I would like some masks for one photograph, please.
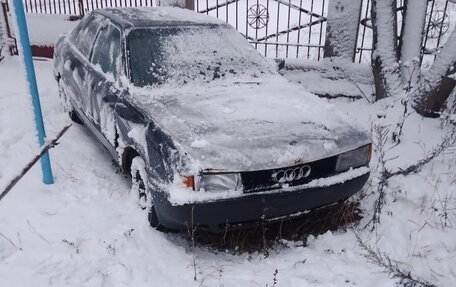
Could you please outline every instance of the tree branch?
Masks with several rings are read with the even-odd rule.
[[[65,126],[52,141],[46,144],[41,150],[23,169],[7,186],[0,195],[0,202],[8,193],[19,181],[33,166],[49,149],[54,147],[58,144],[57,142],[66,131],[70,128],[72,124],[68,124],[70,125]]]

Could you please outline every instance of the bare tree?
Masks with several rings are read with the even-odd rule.
[[[438,53],[429,71],[422,76],[416,89],[413,94],[413,106],[418,113],[424,116],[430,116],[428,117],[438,116],[438,113],[456,85],[456,81],[448,76],[456,72],[456,30],[454,30],[443,47]]]
[[[375,83],[376,97],[376,101],[398,93],[401,84],[398,60],[397,33],[396,0],[373,0],[371,9],[373,30],[373,40],[372,65]]]
[[[404,17],[402,27],[400,46],[400,55],[401,77],[403,85],[407,87],[415,87],[418,81],[420,74],[420,62],[422,46],[422,34],[424,30],[428,0],[412,0],[404,2]]]
[[[437,116],[442,107],[456,85],[456,80],[449,77],[456,69],[456,33],[454,30],[445,44],[438,52],[433,64],[427,73],[421,76],[420,65],[420,56],[422,52],[422,38],[426,15],[427,0],[418,0],[404,1],[404,19],[402,29],[402,38],[398,41],[397,33],[397,0],[372,0],[373,47],[372,58],[372,65],[375,82],[376,101],[400,93],[401,86],[406,88],[411,93],[413,101],[412,106],[420,115],[428,117]]]

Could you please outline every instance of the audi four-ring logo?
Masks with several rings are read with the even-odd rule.
[[[308,165],[303,165],[305,166],[294,168],[292,168],[284,170],[280,170],[272,174],[272,178],[275,182],[279,183],[283,183],[290,182],[301,179],[306,178],[310,175],[311,171],[311,167]]]

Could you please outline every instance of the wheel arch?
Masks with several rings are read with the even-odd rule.
[[[131,167],[133,159],[137,156],[141,156],[140,155],[136,150],[135,148],[131,146],[127,146],[124,150],[121,157],[121,164],[122,172],[125,174],[130,174],[131,172]]]

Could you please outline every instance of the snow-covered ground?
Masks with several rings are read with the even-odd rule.
[[[83,126],[74,125],[50,153],[55,179],[55,185],[43,185],[38,163],[0,203],[0,286],[275,286],[311,286],[394,286],[401,281],[365,257],[367,253],[359,244],[356,233],[366,245],[387,256],[405,272],[410,271],[413,277],[441,286],[453,286],[456,278],[456,179],[454,147],[446,150],[418,172],[405,177],[399,176],[390,178],[380,222],[372,233],[371,226],[363,228],[373,216],[379,175],[378,160],[379,150],[374,151],[372,179],[363,192],[361,201],[364,217],[357,225],[347,229],[308,238],[306,247],[302,241],[285,242],[270,250],[268,255],[261,252],[252,254],[215,251],[206,246],[197,246],[193,252],[190,243],[184,235],[161,233],[149,227],[146,217],[129,194],[129,180],[118,174],[109,157]],[[18,58],[14,56],[0,63],[0,191],[37,152],[31,105],[26,93],[24,78]],[[390,137],[386,143],[387,167],[393,171],[413,163],[422,158],[450,132],[451,125],[441,126],[439,119],[424,119],[412,113],[405,122],[401,144],[394,148]],[[355,102],[341,99],[331,102],[366,128],[382,125],[393,131],[404,111],[399,98],[371,104],[364,98]],[[52,61],[35,61],[47,133],[50,140],[69,120],[59,107],[57,87],[52,75]],[[194,281],[194,268],[198,274]]]

